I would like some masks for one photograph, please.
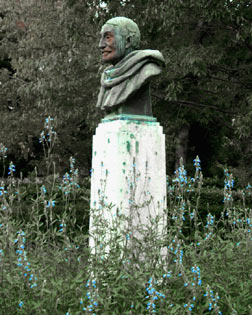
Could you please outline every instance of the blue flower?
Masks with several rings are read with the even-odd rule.
[[[42,185],[41,190],[42,192],[43,190],[44,195],[47,191],[44,185]]]
[[[10,175],[17,170],[15,170],[15,165],[11,162],[9,166],[9,170],[8,175]]]
[[[198,155],[197,157],[196,155],[196,159],[193,160],[195,168],[197,169],[195,170],[201,170],[200,163],[201,162]]]
[[[51,206],[54,207],[55,205],[55,201],[51,200],[49,201],[48,202],[46,208],[47,206],[47,208]]]

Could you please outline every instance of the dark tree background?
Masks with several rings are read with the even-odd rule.
[[[106,5],[100,6],[100,1],[54,0],[7,0],[0,0],[0,142],[5,144],[9,149],[9,156],[26,175],[37,165],[43,176],[43,147],[38,141],[46,116],[56,117],[58,138],[54,153],[58,173],[62,173],[67,166],[69,157],[74,156],[82,175],[87,175],[91,165],[92,136],[102,115],[95,110],[101,72],[98,44],[100,28],[107,19],[116,16],[125,16],[134,20],[139,26],[142,36],[142,48],[158,49],[163,53],[166,63],[166,69],[152,85],[152,98],[154,114],[163,127],[166,135],[167,173],[171,175],[181,155],[189,172],[193,167],[192,161],[198,154],[202,160],[203,174],[207,176],[222,175],[224,166],[229,166],[241,183],[249,182],[252,172],[252,138],[251,134],[252,118],[252,5],[250,0],[146,0],[102,1]]]

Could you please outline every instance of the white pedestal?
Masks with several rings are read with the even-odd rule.
[[[96,133],[93,137],[92,169],[91,184],[91,202],[90,206],[93,211],[93,215],[90,215],[90,235],[89,244],[93,253],[100,247],[105,240],[109,240],[113,232],[108,229],[104,239],[99,239],[95,231],[98,223],[94,224],[94,216],[107,221],[109,227],[116,226],[114,231],[129,231],[128,242],[133,235],[141,240],[141,235],[135,230],[140,227],[146,230],[153,224],[151,220],[160,215],[161,219],[158,225],[158,232],[163,233],[167,223],[165,211],[166,207],[166,173],[165,150],[165,136],[161,127],[154,117],[143,116],[139,115],[127,115],[123,114],[113,118],[103,119],[97,128]],[[131,224],[120,224],[120,215],[123,214],[131,220]],[[109,245],[105,248],[109,253]],[[108,209],[109,204],[113,207]]]

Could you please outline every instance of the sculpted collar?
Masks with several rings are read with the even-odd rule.
[[[161,66],[165,65],[164,64],[164,59],[161,53],[157,50],[147,50],[136,50],[130,53],[126,56],[119,62],[115,65],[112,65],[106,68],[101,78],[101,85],[105,88],[110,88],[122,82],[135,74],[147,63],[155,63]]]

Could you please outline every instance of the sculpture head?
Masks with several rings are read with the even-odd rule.
[[[99,47],[102,52],[102,63],[111,63],[115,65],[119,61],[132,51],[139,48],[140,40],[140,32],[138,27],[136,23],[132,20],[128,18],[124,17],[116,17],[107,21],[103,26],[100,33],[101,34],[101,38],[99,43]]]

